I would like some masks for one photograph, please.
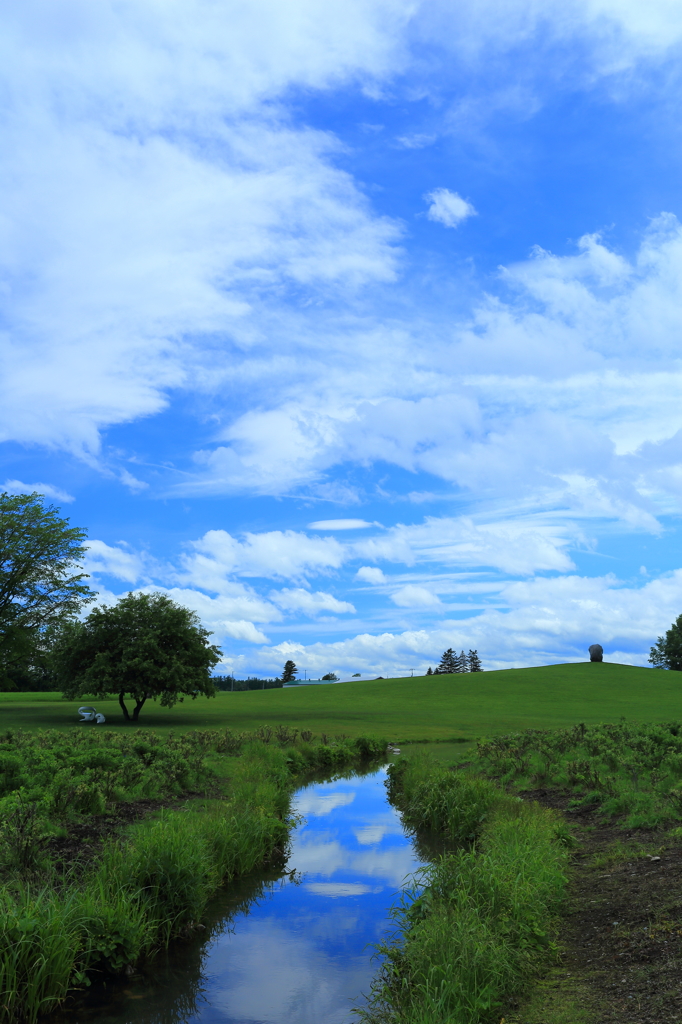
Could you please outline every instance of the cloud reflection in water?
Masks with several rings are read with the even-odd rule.
[[[311,786],[298,795],[294,810],[305,815],[306,823],[296,832],[287,868],[303,873],[302,885],[287,884],[251,910],[247,918],[234,920],[234,932],[218,936],[209,948],[205,968],[207,975],[206,997],[208,1002],[196,1020],[209,1024],[350,1024],[352,1004],[368,989],[376,967],[369,944],[376,942],[388,927],[387,913],[404,878],[419,866],[410,841],[403,832],[399,818],[386,801],[383,770],[376,775]]]

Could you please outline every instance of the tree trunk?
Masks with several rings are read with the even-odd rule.
[[[125,722],[126,721],[130,721],[130,715],[124,700],[125,691],[121,691],[119,694],[119,703],[123,712]]]
[[[139,714],[146,700],[146,695],[141,698],[142,699],[137,699],[135,706],[133,710],[132,719],[134,722],[138,722]]]

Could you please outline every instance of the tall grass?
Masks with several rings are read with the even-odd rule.
[[[23,1018],[30,1024],[34,1024],[39,1014],[53,1009],[64,997],[70,985],[82,945],[78,917],[77,899],[72,894],[56,901],[53,894],[44,889],[35,891],[27,886],[18,885],[13,891],[0,892],[0,1015],[5,1019]]]
[[[434,762],[428,753],[420,753],[408,759],[400,759],[390,767],[388,780],[389,798],[399,807],[406,823],[413,828],[442,832],[454,841],[464,841],[475,837],[494,808],[504,801],[504,794],[490,780],[456,772],[442,764]]]
[[[398,762],[390,771],[390,788],[412,827],[427,824],[456,839],[475,839],[473,844],[443,857],[420,873],[393,912],[397,929],[393,940],[379,948],[385,959],[361,1018],[369,1024],[468,1024],[497,1020],[505,1001],[522,991],[536,971],[554,955],[553,930],[566,882],[564,873],[566,856],[560,820],[553,812],[506,795],[488,782],[448,770],[423,758],[415,762]]]

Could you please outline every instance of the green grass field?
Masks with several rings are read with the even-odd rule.
[[[396,741],[471,738],[519,729],[560,727],[583,721],[587,724],[618,720],[621,716],[642,721],[682,720],[682,673],[604,663],[579,663],[461,675],[392,679],[234,693],[219,693],[216,699],[188,701],[169,710],[149,702],[141,714],[139,726],[164,732],[227,727],[237,731],[251,731],[263,724],[282,724],[333,735],[341,733],[352,736],[370,732]],[[76,708],[87,700],[63,702],[58,694],[4,693],[0,695],[0,728],[135,728],[124,724],[117,701],[95,701],[108,720],[104,727],[78,724]]]

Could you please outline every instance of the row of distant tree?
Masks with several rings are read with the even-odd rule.
[[[245,691],[278,688],[282,687],[284,682],[279,678],[260,678],[255,676],[251,676],[245,679],[238,679],[230,675],[212,676],[212,681],[217,690],[224,691]]]
[[[263,679],[259,677],[251,676],[244,679],[238,679],[231,675],[212,676],[212,681],[216,689],[223,691],[243,691],[283,687],[285,683],[297,682],[298,668],[292,660],[288,660],[285,664],[280,677]],[[329,672],[320,678],[324,681],[338,681],[338,676],[333,672]]]
[[[468,673],[479,672],[483,671],[482,664],[480,659],[476,650],[469,650],[468,655],[462,650],[459,656],[452,648],[448,648],[442,655],[439,665],[434,669],[429,666],[426,676],[441,674]]]

